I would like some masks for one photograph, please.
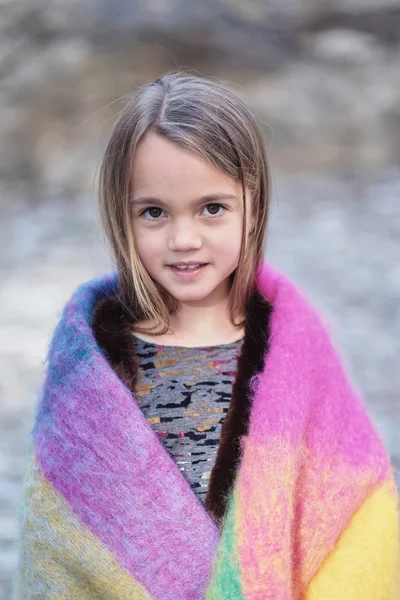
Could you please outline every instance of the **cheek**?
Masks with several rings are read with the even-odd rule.
[[[141,230],[139,227],[136,231],[134,227],[134,233],[136,246],[140,257],[145,266],[150,262],[157,256],[159,256],[160,252],[162,248],[162,236],[158,235],[154,235],[154,232]]]
[[[225,227],[213,236],[213,250],[216,255],[227,257],[238,256],[240,251],[242,231],[242,223],[239,217],[237,217]]]
[[[226,262],[227,260],[231,262],[239,257],[240,247],[240,238],[231,238],[224,240],[220,239],[212,246],[212,254],[215,259]]]

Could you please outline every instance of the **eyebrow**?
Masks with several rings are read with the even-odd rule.
[[[212,202],[217,202],[221,200],[238,200],[237,196],[233,194],[223,193],[215,193],[203,196],[193,201],[193,204],[199,204],[205,202],[211,203]],[[160,199],[153,197],[138,197],[131,200],[131,204],[136,206],[140,205],[149,204],[156,204],[162,206],[166,206],[169,204]]]

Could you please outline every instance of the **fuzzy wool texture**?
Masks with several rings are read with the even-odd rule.
[[[20,560],[15,580],[14,599],[213,600],[325,600],[341,597],[351,600],[394,600],[399,598],[399,528],[398,497],[388,455],[368,416],[359,392],[355,390],[320,315],[289,279],[265,262],[257,275],[257,287],[272,304],[269,345],[262,371],[251,379],[251,410],[248,431],[241,439],[242,455],[221,527],[217,527],[139,409],[132,394],[110,366],[95,339],[91,326],[94,305],[102,298],[114,294],[119,280],[116,272],[81,285],[65,307],[49,349],[47,373],[33,431],[21,510],[21,537]]]

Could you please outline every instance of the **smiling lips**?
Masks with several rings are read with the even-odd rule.
[[[168,266],[173,274],[179,278],[185,280],[190,280],[203,272],[206,267],[208,263],[199,263],[189,262],[187,263],[176,263]]]
[[[188,262],[181,262],[175,263],[169,266],[175,269],[182,270],[195,270],[206,265],[208,263],[195,262],[192,261]]]

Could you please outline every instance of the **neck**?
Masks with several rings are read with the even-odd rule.
[[[200,301],[190,302],[181,302],[175,312],[170,315],[170,334],[173,339],[180,342],[198,340],[199,342],[202,340],[207,344],[207,340],[211,340],[211,343],[221,343],[233,341],[240,338],[243,334],[243,328],[235,326],[232,322],[228,303],[229,285],[229,281],[225,281],[223,285],[212,294],[212,296]]]

